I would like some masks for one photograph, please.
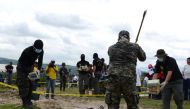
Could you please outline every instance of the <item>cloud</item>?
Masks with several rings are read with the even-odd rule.
[[[90,28],[90,23],[87,22],[79,17],[80,16],[74,15],[65,15],[63,16],[55,14],[36,14],[36,20],[41,23],[44,24],[56,27],[62,27],[70,29],[74,29],[81,30]]]
[[[71,37],[63,37],[61,38],[63,43],[64,44],[69,45],[73,45],[74,44],[70,38]]]
[[[31,0],[27,1],[21,0],[13,2],[12,0],[5,1],[1,3],[0,18],[0,57],[14,58],[18,59],[23,49],[33,44],[36,38],[41,38],[44,42],[44,49],[45,51],[44,62],[48,63],[51,59],[55,59],[57,63],[61,63],[63,61],[69,64],[76,65],[76,63],[80,58],[80,54],[82,53],[86,54],[86,57],[89,62],[92,62],[92,56],[95,51],[102,57],[106,58],[106,61],[108,61],[107,51],[108,47],[117,41],[119,31],[124,29],[129,31],[131,35],[131,42],[134,42],[142,16],[142,11],[146,8],[148,8],[148,12],[139,37],[138,44],[144,49],[147,54],[147,61],[144,63],[139,63],[146,67],[150,63],[155,63],[155,54],[157,49],[164,48],[168,54],[177,59],[185,58],[190,54],[188,46],[190,41],[188,27],[189,22],[187,13],[189,8],[187,4],[181,2],[172,4],[172,8],[168,9],[169,2],[168,1],[160,11],[160,5],[164,4],[161,2],[154,2],[146,3],[138,0],[139,4],[136,4],[137,1],[130,1],[122,0],[118,1],[110,0],[47,0],[39,0],[37,4]],[[175,8],[180,3],[182,3],[180,10]],[[176,12],[181,16],[176,16]],[[182,12],[185,14],[181,14],[177,12]],[[164,16],[166,17],[159,17]]]
[[[144,37],[143,35],[144,39],[149,40],[153,40],[163,42],[163,41],[168,42],[176,42],[180,43],[178,42],[182,43],[184,43],[182,42],[186,43],[190,41],[190,39],[184,39],[188,37],[186,36],[179,37],[178,35],[168,35],[161,33],[153,31],[149,32],[145,32]]]
[[[119,23],[110,25],[109,27],[112,32],[117,34],[122,30],[126,30],[130,32],[131,35],[133,32],[131,27],[128,23],[124,23],[120,22]]]
[[[28,25],[27,23],[23,22],[19,23],[18,23],[11,25],[1,25],[0,28],[0,33],[2,33],[8,35],[20,37],[33,37],[40,38],[47,37],[47,36],[46,34],[36,30]]]

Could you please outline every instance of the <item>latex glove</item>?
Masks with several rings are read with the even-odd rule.
[[[92,76],[94,79],[95,77],[94,72],[93,71]]]
[[[166,81],[165,81],[161,83],[161,87],[160,90],[162,91],[168,82]]]
[[[38,70],[36,71],[37,77],[38,80],[40,77],[40,70]]]
[[[28,78],[32,81],[35,81],[37,78],[37,73],[35,72],[31,72],[28,74]]]

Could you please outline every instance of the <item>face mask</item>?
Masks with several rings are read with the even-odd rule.
[[[85,57],[81,57],[81,60],[85,60]]]
[[[42,51],[42,49],[36,49],[35,52],[37,53],[41,53]]]
[[[42,51],[42,49],[36,49],[34,46],[34,51],[37,53],[41,53]]]
[[[164,58],[158,58],[159,63],[160,62],[163,62],[164,60]]]
[[[123,35],[119,40],[119,42],[126,41],[128,42],[130,40],[125,37]]]

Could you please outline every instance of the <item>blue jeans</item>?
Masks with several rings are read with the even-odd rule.
[[[53,99],[54,95],[54,91],[55,85],[55,80],[48,77],[47,78],[47,82],[46,93],[50,93],[49,92],[51,88],[51,94],[52,92],[51,96]],[[46,94],[46,98],[49,98],[49,94]]]

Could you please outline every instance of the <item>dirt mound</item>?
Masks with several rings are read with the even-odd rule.
[[[42,109],[102,109],[103,106],[104,108],[105,109],[106,109],[106,104],[104,102],[103,97],[102,100],[98,100],[98,99],[93,100],[93,98],[83,97],[74,97],[64,96],[66,97],[60,96],[56,96],[55,99],[45,99],[44,95],[41,95],[40,98],[41,99],[37,101],[33,101],[34,104],[38,107]],[[16,104],[17,106],[21,105],[21,101],[16,90],[7,90],[9,91],[1,92],[0,95],[0,104]]]
[[[19,104],[20,103],[20,99],[18,99],[18,96],[16,95],[18,95],[16,90],[8,90],[2,93],[1,91],[0,96],[0,104]]]
[[[104,101],[104,98],[96,97],[90,98],[92,97],[80,97],[62,96],[55,96],[55,99],[45,99],[45,97],[46,96],[42,95],[40,96],[40,100],[36,101],[33,101],[34,104],[41,109],[107,109],[107,106]],[[15,104],[17,106],[21,106],[21,101],[16,90],[11,90],[4,92],[0,92],[0,104]],[[120,109],[126,109],[126,107],[125,103],[121,103],[123,104],[120,104]],[[141,107],[140,109],[142,109]]]
[[[57,97],[54,99],[46,99],[42,97],[40,98],[41,100],[35,102],[35,104],[39,107],[43,109],[106,109],[107,106],[106,105],[104,102],[105,101],[98,100],[94,100],[86,98],[76,97]],[[103,107],[105,108],[102,108]]]

